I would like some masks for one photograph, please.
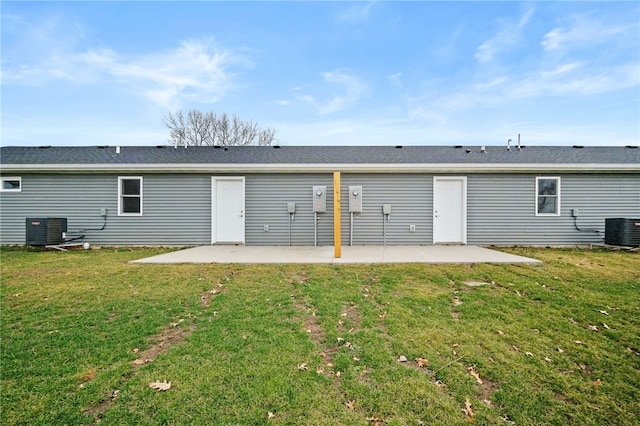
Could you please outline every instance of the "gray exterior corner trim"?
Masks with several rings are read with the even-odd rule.
[[[537,163],[527,164],[509,163],[487,164],[450,163],[350,164],[339,163],[281,164],[258,163],[254,164],[239,163],[233,164],[194,164],[190,163],[164,164],[2,164],[2,174],[9,173],[110,173],[136,172],[159,173],[298,173],[302,172],[313,173],[327,173],[336,171],[348,173],[503,173],[543,173],[558,172],[569,173],[573,172],[590,173],[621,173],[640,172],[640,164],[614,164],[592,163],[585,164],[549,163]]]

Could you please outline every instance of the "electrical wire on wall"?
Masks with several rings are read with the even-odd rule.
[[[577,219],[577,215],[576,213],[573,217],[574,221],[574,226],[577,231],[582,232],[594,233],[598,234],[602,234],[603,233],[601,230],[595,229],[589,229],[581,228],[578,226]]]
[[[78,234],[83,233],[89,231],[102,231],[106,228],[107,220],[107,215],[106,210],[105,212],[102,216],[103,220],[103,225],[99,228],[86,228],[75,231],[72,231],[68,233],[74,234]],[[65,238],[65,242],[70,242],[80,240],[85,238],[86,236],[87,235],[83,234],[69,239]]]

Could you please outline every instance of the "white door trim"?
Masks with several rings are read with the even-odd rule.
[[[463,244],[467,244],[467,176],[433,176],[433,213],[432,218],[433,222],[433,231],[432,236],[433,244],[444,243],[458,243],[458,242],[436,241],[436,217],[437,213],[436,208],[436,197],[438,182],[441,181],[460,181],[462,184],[461,205],[462,209],[461,228],[461,233],[462,237],[459,243]]]
[[[218,242],[217,231],[216,200],[217,202],[217,181],[238,181],[242,183],[242,192],[241,196],[242,202],[242,233],[239,243],[244,244],[245,242],[245,219],[246,215],[245,198],[245,176],[212,176],[211,179],[211,244],[215,244]]]

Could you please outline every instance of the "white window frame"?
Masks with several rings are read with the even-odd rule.
[[[537,176],[535,182],[535,216],[543,216],[549,217],[560,216],[561,212],[561,178],[558,176]],[[557,192],[556,197],[557,201],[556,206],[556,213],[542,213],[538,211],[539,187],[539,181],[542,180],[552,180],[550,179],[556,180],[556,184]]]
[[[143,176],[118,176],[118,216],[143,216]],[[131,213],[123,212],[123,205],[122,200],[125,195],[122,194],[123,180],[135,180],[135,179],[139,180],[140,184],[140,196],[139,194],[140,202],[140,213]]]
[[[22,186],[21,177],[14,177],[4,176],[0,178],[0,192],[21,192],[22,190]],[[6,181],[18,181],[19,185],[19,188],[15,189],[5,189],[4,186],[4,182]]]

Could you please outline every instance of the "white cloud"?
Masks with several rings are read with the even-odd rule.
[[[106,81],[110,84],[120,86],[165,108],[175,108],[185,100],[207,103],[215,102],[235,88],[235,76],[238,71],[252,66],[250,60],[236,50],[223,48],[210,38],[196,39],[184,41],[174,48],[158,52],[146,52],[135,54],[126,54],[107,48],[79,48],[80,43],[85,41],[81,36],[71,37],[63,28],[65,23],[52,17],[39,25],[31,24],[18,17],[14,17],[9,20],[12,32],[18,35],[12,38],[10,44],[5,44],[2,60],[2,82],[6,84],[38,86],[61,80],[77,84],[97,84]],[[70,24],[82,36],[82,26]]]
[[[581,17],[573,17],[568,25],[555,28],[546,33],[541,44],[545,50],[549,51],[560,50],[565,50],[574,47],[585,47],[585,45],[598,44],[604,43],[613,38],[628,32],[632,33],[631,37],[637,37],[638,33],[638,26],[625,24],[617,25],[603,25],[599,22]]]
[[[394,86],[398,88],[402,88],[402,80],[401,82],[402,73],[398,72],[387,76],[388,81]]]
[[[368,92],[367,86],[356,77],[339,71],[322,73],[322,75],[326,82],[334,84],[344,87],[344,93],[335,96],[331,99],[318,105],[318,114],[328,114],[342,110],[344,107],[357,101]]]
[[[480,63],[485,63],[493,60],[498,54],[511,49],[519,44],[522,38],[521,34],[523,29],[529,21],[534,13],[534,8],[529,8],[518,20],[517,24],[510,21],[501,23],[501,29],[495,35],[484,42],[477,48],[475,55],[476,60]]]
[[[463,86],[445,96],[435,97],[420,105],[431,105],[431,108],[443,108],[450,111],[457,111],[481,107],[488,107],[505,106],[512,102],[533,99],[544,99],[550,97],[581,97],[598,95],[640,86],[640,75],[636,64],[629,64],[611,67],[606,70],[592,69],[579,62],[574,62],[560,65],[550,70],[540,70],[519,76],[503,76],[487,81]]]
[[[296,98],[314,106],[319,115],[325,115],[337,112],[356,102],[369,92],[368,86],[355,76],[342,71],[337,70],[335,71],[321,73],[324,83],[316,86],[315,90],[319,93],[325,93],[339,89],[339,93],[326,100],[319,100],[318,96],[314,96],[307,94],[301,94]]]
[[[351,5],[347,8],[343,10],[339,13],[337,17],[337,21],[341,23],[355,24],[365,22],[369,19],[372,10],[376,3],[377,2],[367,2],[369,3]]]
[[[251,65],[247,59],[228,49],[219,49],[211,39],[185,41],[176,48],[163,52],[131,57],[125,57],[109,50],[94,50],[78,56],[88,65],[96,70],[113,77],[119,82],[134,88],[154,102],[164,107],[175,108],[184,100],[193,100],[206,103],[213,103],[234,88],[232,68],[237,65],[246,67]]]

